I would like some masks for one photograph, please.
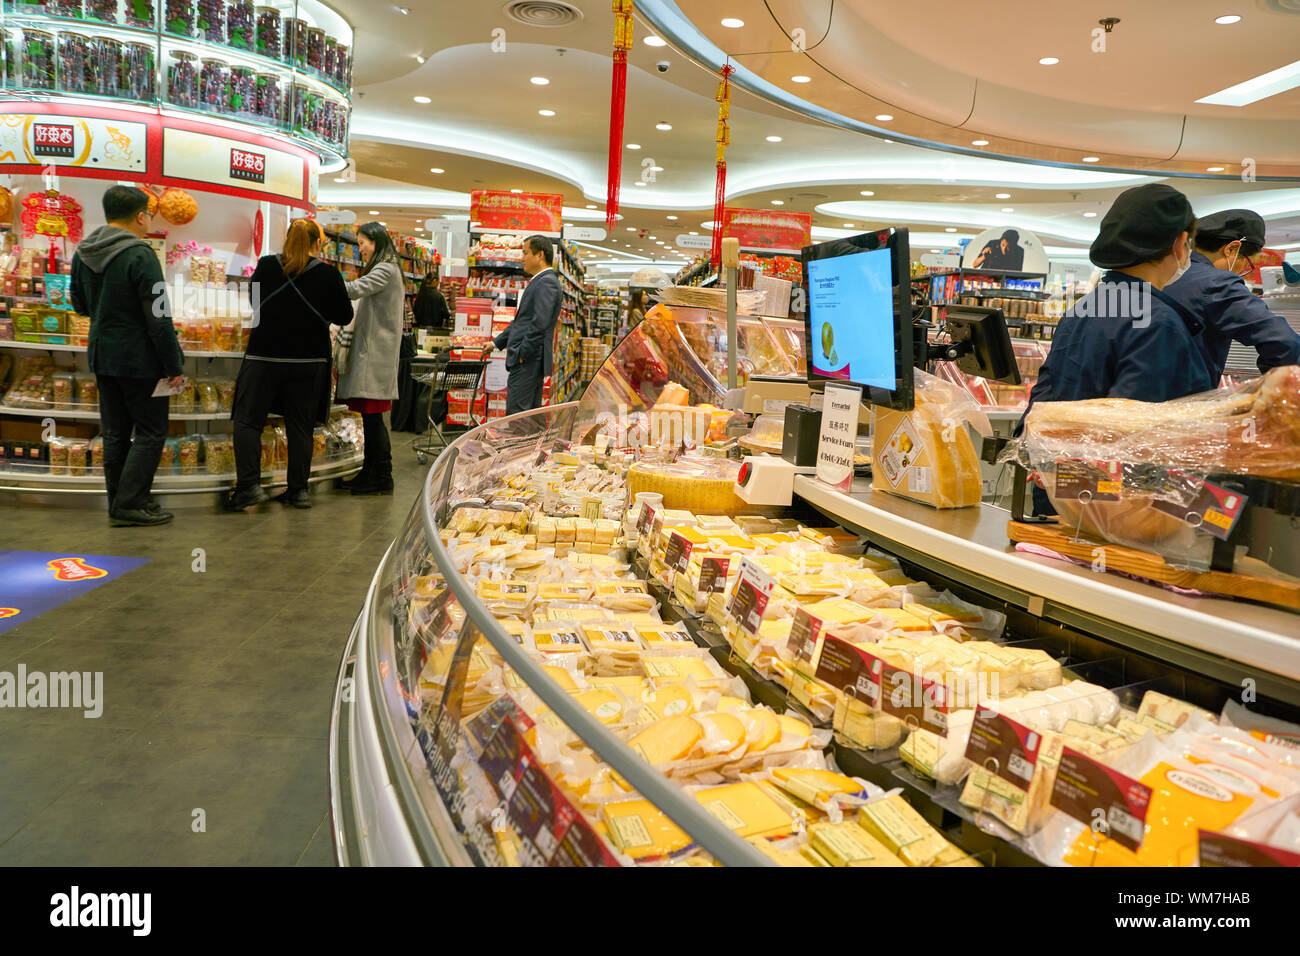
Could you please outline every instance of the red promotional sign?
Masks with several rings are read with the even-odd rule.
[[[811,214],[791,212],[730,208],[723,210],[723,237],[738,239],[741,249],[756,250],[798,254],[804,246],[811,244]]]
[[[478,222],[483,231],[508,231],[561,234],[563,194],[527,193],[512,193],[508,191],[472,190],[471,195],[470,221]]]
[[[231,178],[241,180],[261,183],[265,183],[265,166],[266,158],[264,154],[233,147],[230,151],[230,162],[229,173]]]
[[[84,558],[75,557],[50,560],[46,565],[54,572],[56,580],[65,581],[79,581],[104,577],[109,573],[105,570],[89,565]]]

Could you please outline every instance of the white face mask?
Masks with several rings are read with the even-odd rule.
[[[1166,284],[1171,284],[1179,280],[1186,272],[1190,266],[1191,258],[1191,242],[1187,243],[1187,256],[1185,261],[1180,262],[1178,267],[1173,275]]]

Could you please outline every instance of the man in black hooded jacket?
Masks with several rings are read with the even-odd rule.
[[[105,192],[102,202],[107,224],[93,231],[80,243],[72,260],[71,297],[74,310],[90,318],[88,360],[97,379],[110,522],[112,526],[165,524],[174,518],[154,503],[149,493],[168,431],[168,397],[152,397],[160,379],[169,379],[173,387],[180,385],[184,359],[172,321],[163,273],[154,249],[143,240],[151,226],[147,194],[138,188],[114,185]]]

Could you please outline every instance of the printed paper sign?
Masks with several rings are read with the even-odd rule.
[[[730,559],[725,557],[709,557],[702,560],[699,591],[703,594],[720,593],[725,591]]]
[[[849,491],[852,483],[858,418],[862,392],[858,387],[826,384],[816,464],[817,479],[844,492]]]
[[[681,572],[686,570],[689,563],[693,545],[683,536],[676,532],[672,532],[665,550],[665,564],[672,571]]]
[[[820,681],[832,687],[851,692],[859,701],[867,702],[873,709],[880,709],[882,661],[861,648],[837,637],[826,636],[815,676]]]
[[[976,765],[990,770],[1013,785],[1026,790],[1033,777],[1042,739],[1040,734],[1000,714],[977,707],[965,756]]]
[[[1199,866],[1205,867],[1300,867],[1300,854],[1294,851],[1246,840],[1221,833],[1199,830]]]
[[[738,622],[739,626],[752,635],[757,633],[767,604],[776,582],[762,567],[746,558],[742,558],[739,576],[727,611],[728,615]]]
[[[1154,499],[1152,504],[1155,509],[1187,522],[1222,540],[1228,537],[1245,508],[1247,497],[1240,493],[1229,490],[1198,477],[1175,469],[1169,469],[1163,485],[1163,495]]]
[[[1142,783],[1101,764],[1070,748],[1064,747],[1050,800],[1051,805],[1134,852],[1140,848],[1145,834],[1145,821],[1152,794],[1151,788]]]
[[[1056,464],[1055,498],[1062,499],[1093,501],[1120,501],[1122,496],[1122,463],[1117,460],[1095,460],[1076,458],[1058,458]]]

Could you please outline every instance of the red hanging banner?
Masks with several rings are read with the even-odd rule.
[[[607,229],[612,231],[617,224],[621,185],[622,158],[626,92],[627,52],[633,43],[633,0],[612,0],[612,9],[615,16],[615,34],[612,61],[613,65],[611,87],[606,213]]]
[[[798,255],[803,247],[811,244],[811,214],[794,212],[746,209],[729,207],[723,211],[721,233],[723,237],[738,238],[741,250],[778,252]]]
[[[472,221],[478,222],[480,231],[487,232],[495,230],[561,234],[563,194],[513,193],[508,191],[472,190],[470,217]]]
[[[723,235],[722,227],[725,207],[726,149],[730,142],[729,115],[730,92],[729,77],[735,70],[728,61],[719,72],[722,78],[715,98],[718,103],[718,119],[715,140],[715,155],[716,173],[711,260],[715,268],[720,268],[721,262],[720,254]]]

